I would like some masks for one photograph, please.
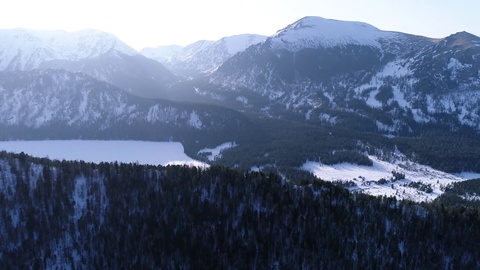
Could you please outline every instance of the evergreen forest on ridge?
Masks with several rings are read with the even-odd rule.
[[[189,269],[328,269],[336,268],[363,269],[479,269],[480,235],[480,208],[440,202],[418,204],[389,198],[355,194],[329,183],[312,179],[304,179],[300,185],[287,184],[279,175],[253,172],[243,172],[219,166],[204,169],[182,166],[150,166],[131,164],[105,163],[97,164],[74,161],[53,161],[35,158],[26,155],[1,152],[0,165],[1,187],[0,202],[4,207],[0,213],[1,265],[7,269],[35,269],[54,268],[59,265],[74,269],[130,269],[134,268]]]

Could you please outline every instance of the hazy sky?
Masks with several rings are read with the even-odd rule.
[[[432,37],[444,37],[460,31],[467,31],[480,37],[480,1],[476,0],[325,0],[247,0],[239,1],[217,0],[169,0],[165,1],[139,0],[130,1],[120,0],[73,0],[13,0],[0,3],[0,29],[19,28],[44,29],[63,29],[69,31],[91,28],[106,31],[115,35],[137,50],[147,46],[168,45],[173,44],[186,45],[201,39],[217,40],[225,36],[247,33],[269,35],[305,16],[318,16],[331,19],[365,22],[383,30],[398,31]]]

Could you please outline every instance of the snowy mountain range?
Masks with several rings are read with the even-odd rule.
[[[128,55],[135,55],[139,53],[121,41],[111,34],[95,30],[84,30],[76,32],[54,31],[38,31],[26,29],[10,29],[0,31],[0,70],[12,71],[15,70],[31,70],[40,67],[41,64],[52,60],[68,60],[73,61],[96,58],[106,53],[114,51]]]
[[[210,74],[214,71],[228,59],[237,53],[243,51],[250,46],[266,40],[265,36],[249,34],[244,34],[222,38],[214,42],[204,40],[193,43],[181,49],[176,46],[163,46],[156,48],[144,48],[141,52],[144,56],[149,57],[160,62],[175,72],[180,74],[187,75]]]
[[[368,155],[354,147],[340,143],[327,151],[322,143],[310,139],[319,137],[319,132],[332,143],[356,141],[370,146],[369,136],[358,138],[361,132],[390,139],[385,145],[392,146],[400,142],[394,138],[412,138],[436,132],[450,136],[472,136],[476,141],[480,127],[480,38],[465,32],[456,33],[441,40],[395,32],[383,31],[365,23],[332,20],[316,17],[305,17],[283,28],[270,37],[249,34],[226,37],[216,41],[199,41],[185,47],[173,46],[143,49],[140,54],[112,35],[94,30],[74,32],[16,29],[0,31],[0,137],[4,139],[85,138],[96,139],[179,140],[188,143],[186,150],[197,156],[200,149],[232,141],[241,145],[227,151],[238,156],[227,154],[213,161],[234,166],[293,166],[296,171],[310,159],[320,163],[338,151],[347,153],[336,161],[366,160]],[[448,170],[462,169],[477,170],[476,159],[480,153],[470,153],[463,167],[460,160]],[[299,150],[291,140],[296,138],[305,133],[312,145]],[[421,147],[407,145],[417,143],[412,140],[405,144],[411,158]],[[300,151],[284,158],[283,148]],[[331,129],[338,134],[354,134],[330,139]],[[263,160],[265,164],[246,164],[255,158]]]
[[[160,97],[162,91],[166,89],[168,84],[175,82],[175,76],[161,65],[144,57],[120,40],[111,34],[95,30],[84,30],[76,32],[54,31],[38,31],[23,29],[13,29],[9,30],[0,30],[0,71],[26,71],[36,69],[63,69],[75,72],[83,72],[96,78],[116,85],[136,95],[150,97]]]
[[[306,17],[283,29],[267,39],[233,56],[209,76],[209,81],[218,87],[209,87],[225,102],[236,103],[237,108],[247,109],[275,116],[280,110],[303,116],[304,120],[340,124],[348,118],[358,118],[360,122],[370,122],[373,131],[395,134],[416,130],[418,124],[440,124],[451,123],[457,128],[464,125],[480,131],[480,114],[475,105],[479,102],[480,78],[479,64],[480,54],[480,38],[467,33],[458,33],[442,39],[432,39],[400,33],[382,31],[364,23],[331,20],[315,17]]]

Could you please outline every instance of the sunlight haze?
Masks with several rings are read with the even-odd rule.
[[[226,36],[248,33],[266,35],[270,35],[299,19],[306,16],[317,16],[331,19],[366,22],[382,30],[397,31],[437,38],[441,38],[460,31],[466,31],[480,36],[479,2],[474,0],[457,1],[433,0],[415,1],[411,0],[395,1],[366,0],[362,1],[323,1],[317,0],[275,1],[271,0],[259,1],[248,0],[242,1],[225,1],[215,0],[193,1],[189,0],[169,1],[154,1],[146,0],[128,1],[94,0],[75,1],[47,0],[43,1],[19,0],[2,3],[0,11],[0,29],[25,28],[44,30],[61,30],[74,31],[87,28],[96,29],[112,33],[137,50],[147,47],[176,44],[184,46],[202,39],[217,40]]]

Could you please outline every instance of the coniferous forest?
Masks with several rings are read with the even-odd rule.
[[[329,183],[305,178],[296,185],[284,181],[277,174],[249,173],[218,166],[208,168],[144,166],[136,164],[103,163],[97,164],[74,161],[55,161],[33,158],[26,155],[0,152],[0,265],[6,269],[260,269],[480,269],[480,217],[479,208],[439,203],[423,204],[351,193]]]

